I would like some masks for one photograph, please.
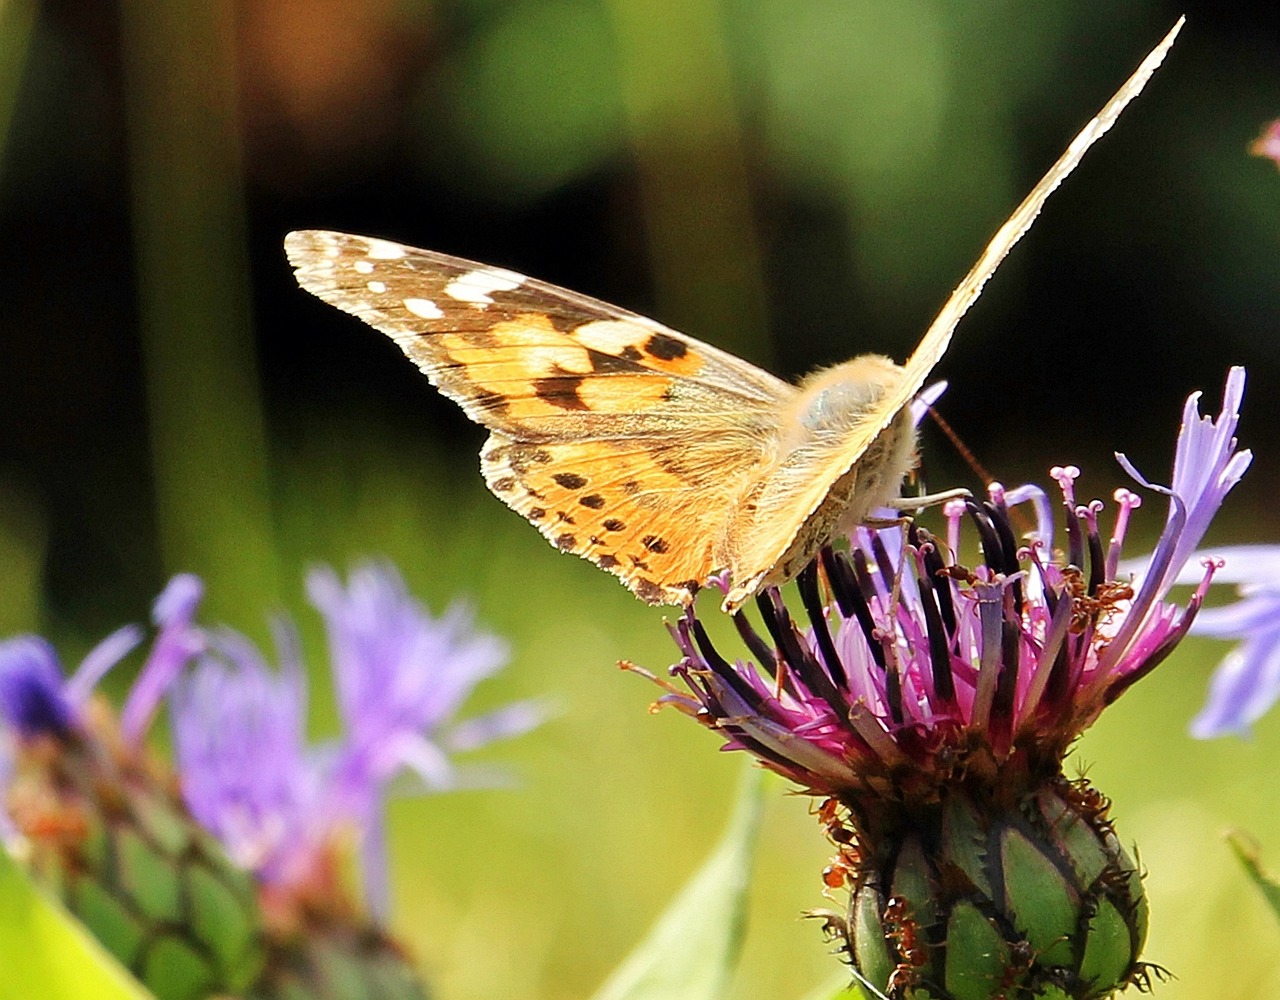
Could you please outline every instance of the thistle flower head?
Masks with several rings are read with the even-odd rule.
[[[1223,410],[1215,420],[1200,416],[1195,395],[1187,403],[1170,487],[1152,486],[1120,456],[1142,486],[1168,497],[1169,511],[1155,552],[1136,578],[1117,573],[1129,521],[1143,500],[1129,489],[1115,490],[1112,515],[1100,501],[1079,502],[1075,467],[1055,467],[1056,497],[1033,485],[1007,490],[993,483],[985,500],[948,503],[941,538],[918,527],[859,528],[847,554],[826,549],[797,582],[807,627],[798,626],[777,590],[768,592],[758,602],[768,640],[739,615],[735,623],[754,660],[728,661],[714,645],[692,610],[672,629],[684,658],[671,669],[686,689],[673,688],[662,698],[724,734],[731,749],[748,749],[769,766],[816,793],[926,800],[961,773],[1003,783],[1055,770],[1071,743],[1111,702],[1157,665],[1186,633],[1199,609],[1216,564],[1203,566],[1199,585],[1184,608],[1165,599],[1229,489],[1240,479],[1252,456],[1237,449],[1234,434],[1244,374],[1235,368],[1229,376]],[[982,561],[971,568],[959,563],[966,526],[977,539]],[[1026,509],[1031,529],[1024,543],[1017,541],[1019,515]],[[1063,514],[1064,528],[1055,533],[1055,508]]]
[[[319,745],[306,739],[307,684],[296,635],[287,622],[276,623],[277,670],[250,641],[232,630],[206,628],[196,621],[204,585],[192,575],[175,576],[154,604],[154,641],[118,720],[103,698],[88,712],[86,703],[97,681],[141,640],[141,630],[131,626],[116,632],[90,653],[70,680],[64,680],[51,644],[25,635],[0,643],[0,719],[10,743],[0,758],[0,831],[60,893],[69,908],[160,998],[231,994],[257,997],[374,995],[420,1000],[426,993],[406,954],[383,932],[387,895],[382,806],[389,784],[407,770],[432,791],[480,781],[451,755],[526,730],[542,720],[541,709],[525,702],[458,723],[457,713],[474,686],[504,665],[506,647],[477,629],[464,606],[435,618],[412,598],[392,566],[357,567],[346,586],[328,568],[314,571],[308,585],[332,641],[332,665],[344,726],[338,738]],[[141,740],[164,699],[169,697],[178,773],[148,753]],[[340,856],[354,835],[360,846],[367,906],[357,904],[341,876]]]
[[[900,997],[1107,996],[1118,985],[1150,975],[1136,960],[1145,932],[1145,902],[1136,868],[1114,835],[1105,797],[1061,772],[1070,745],[1111,703],[1164,659],[1190,629],[1218,563],[1207,561],[1185,606],[1166,599],[1218,508],[1251,461],[1234,439],[1245,373],[1232,369],[1217,419],[1200,415],[1197,394],[1186,401],[1170,487],[1150,485],[1122,455],[1117,458],[1141,486],[1168,499],[1168,512],[1156,550],[1133,576],[1119,568],[1129,522],[1143,501],[1128,488],[1114,491],[1114,508],[1077,496],[1078,469],[1055,467],[1055,488],[990,486],[986,499],[949,503],[938,536],[918,526],[858,529],[846,553],[827,548],[797,579],[804,624],[798,624],[777,589],[758,598],[764,635],[739,614],[734,623],[752,658],[732,660],[721,653],[692,609],[671,630],[683,655],[660,702],[677,707],[725,737],[725,749],[745,750],[825,801],[818,814],[840,853],[826,883],[850,885],[850,913],[837,921],[856,971],[878,989]],[[970,567],[959,560],[972,546],[974,537],[980,561]]]

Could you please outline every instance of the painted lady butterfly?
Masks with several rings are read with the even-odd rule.
[[[481,454],[482,475],[493,493],[532,522],[557,548],[580,555],[619,577],[640,599],[653,604],[687,603],[714,576],[726,572],[731,586],[723,606],[733,611],[763,587],[791,579],[827,542],[893,500],[915,460],[915,436],[908,405],[946,349],[957,324],[1008,251],[1028,229],[1048,197],[1144,86],[1182,26],[1180,21],[1014,211],[944,306],[905,365],[871,354],[820,372],[793,386],[728,353],[624,309],[506,270],[373,238],[321,231],[291,232],[284,243],[301,287],[390,335],[436,386],[491,432]]]

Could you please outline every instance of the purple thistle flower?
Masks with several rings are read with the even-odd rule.
[[[768,642],[739,615],[735,624],[756,661],[729,662],[716,649],[691,611],[672,630],[684,657],[671,671],[688,690],[672,687],[663,699],[725,735],[728,749],[750,749],[768,766],[818,793],[875,791],[909,773],[924,787],[948,780],[953,752],[981,747],[989,767],[1055,768],[1073,740],[1121,693],[1156,666],[1186,634],[1204,598],[1215,564],[1207,565],[1186,608],[1164,600],[1224,498],[1250,464],[1250,452],[1237,449],[1234,435],[1245,372],[1237,368],[1229,373],[1222,411],[1216,420],[1198,414],[1198,392],[1187,401],[1170,488],[1150,485],[1119,455],[1119,460],[1143,486],[1169,496],[1169,514],[1154,554],[1133,582],[1116,578],[1128,522],[1142,501],[1127,489],[1115,491],[1116,512],[1108,544],[1102,540],[1102,502],[1076,503],[1077,468],[1054,468],[1066,520],[1064,559],[1054,559],[1052,505],[1038,487],[991,488],[988,501],[947,504],[945,543],[915,525],[904,548],[899,529],[859,529],[848,555],[828,549],[797,581],[809,628],[797,628],[776,589],[759,599]],[[955,563],[966,516],[980,543],[984,564],[971,571]],[[1029,545],[1015,542],[1014,519],[1021,504],[1031,505],[1036,526]]]
[[[343,721],[342,736],[326,747],[310,747],[304,742],[305,688],[292,630],[277,630],[284,671],[274,674],[249,642],[229,631],[212,637],[193,670],[177,682],[172,703],[174,729],[184,793],[194,815],[218,835],[231,853],[277,886],[301,882],[325,864],[325,851],[348,829],[359,833],[364,891],[375,916],[387,915],[388,893],[382,806],[388,785],[405,770],[415,775],[428,791],[468,785],[448,754],[526,731],[542,720],[543,712],[526,702],[457,724],[453,717],[475,685],[501,668],[508,654],[504,643],[473,628],[470,612],[458,605],[437,620],[409,595],[399,574],[388,564],[371,564],[354,569],[345,588],[330,568],[318,568],[308,576],[308,592],[324,618],[331,645],[331,667]]]

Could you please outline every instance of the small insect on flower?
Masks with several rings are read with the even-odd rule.
[[[699,588],[727,574],[724,610],[735,611],[763,588],[788,582],[834,537],[865,521],[873,509],[896,502],[902,480],[915,463],[915,433],[908,407],[949,345],[953,332],[1001,261],[1032,224],[1047,199],[1144,86],[1172,43],[1181,21],[1077,137],[995,235],[902,366],[880,355],[864,355],[791,386],[741,359],[624,309],[503,269],[373,238],[323,231],[291,232],[284,245],[301,287],[389,335],[442,392],[491,433],[480,455],[485,482],[497,497],[528,519],[559,550],[575,553],[613,574],[648,604],[690,604]]]
[[[1159,664],[1190,630],[1219,562],[1200,564],[1198,586],[1183,607],[1165,599],[1221,504],[1252,460],[1235,439],[1245,372],[1232,369],[1217,418],[1201,417],[1198,392],[1186,402],[1170,487],[1150,485],[1122,455],[1119,461],[1142,485],[1169,500],[1164,528],[1152,557],[1120,570],[1126,532],[1141,499],[1129,489],[1116,489],[1114,522],[1104,543],[1103,504],[1077,502],[1078,468],[1055,467],[1058,504],[1037,486],[989,487],[988,499],[950,502],[943,531],[858,528],[847,553],[826,548],[796,581],[806,625],[797,624],[778,590],[769,589],[756,601],[767,638],[740,613],[734,622],[754,661],[725,657],[691,608],[670,628],[683,657],[672,669],[658,704],[674,706],[817,797],[816,817],[840,853],[823,875],[824,892],[849,888],[848,917],[825,925],[846,930],[845,948],[859,980],[898,1000],[1025,1000],[1048,996],[1098,1000],[1128,982],[1143,989],[1161,971],[1138,961],[1148,922],[1141,873],[1116,834],[1110,801],[1083,777],[1067,779],[1062,764],[1071,745],[1102,711]],[[1023,545],[1015,539],[1014,513],[1025,505],[1035,526]],[[967,569],[957,561],[975,542],[981,559]],[[1055,507],[1065,519],[1065,532],[1055,532]]]

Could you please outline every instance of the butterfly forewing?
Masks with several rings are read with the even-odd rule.
[[[473,419],[492,428],[516,432],[549,431],[543,424],[561,421],[572,434],[597,416],[658,417],[665,430],[675,421],[696,424],[706,412],[775,409],[795,392],[791,386],[756,367],[637,314],[515,272],[374,238],[324,231],[291,232],[284,243],[299,282],[306,290],[388,334],[442,391],[459,402]],[[683,396],[688,405],[669,406],[671,393]]]

